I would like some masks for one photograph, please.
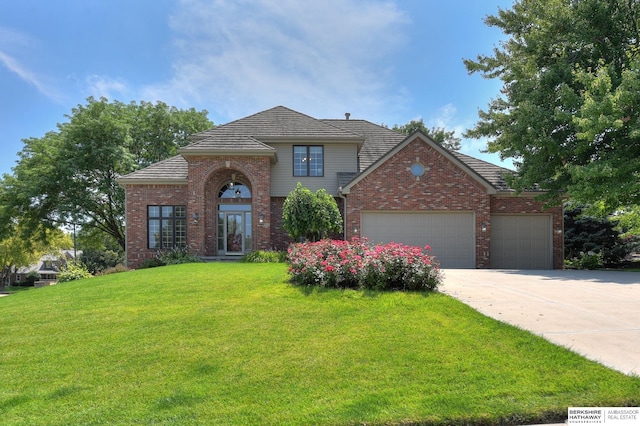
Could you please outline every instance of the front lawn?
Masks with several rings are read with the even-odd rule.
[[[0,420],[6,425],[201,424],[405,424],[491,424],[506,420],[518,425],[564,417],[568,406],[640,406],[640,380],[606,368],[530,334],[483,316],[449,296],[436,293],[391,293],[299,287],[288,284],[285,264],[232,264],[218,263],[171,266],[104,276],[14,294],[0,299],[1,330],[0,336]]]

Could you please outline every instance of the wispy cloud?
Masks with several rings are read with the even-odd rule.
[[[8,70],[26,83],[34,87],[40,93],[54,101],[59,102],[62,97],[58,90],[52,85],[47,82],[45,77],[35,72],[19,59],[19,55],[12,53],[12,51],[19,52],[30,51],[31,47],[33,43],[29,37],[21,33],[5,27],[0,27],[0,46],[4,46],[3,50],[0,50],[0,65]]]
[[[18,76],[23,81],[33,86],[42,94],[55,101],[60,101],[61,97],[59,93],[52,87],[44,83],[42,78],[37,74],[29,69],[17,59],[2,51],[0,51],[0,63],[11,72]]]
[[[118,99],[120,95],[125,94],[128,90],[127,83],[122,79],[118,79],[107,76],[99,75],[91,75],[86,78],[85,83],[89,94],[95,98],[99,98],[104,97],[110,100]]]
[[[294,0],[271,1],[183,0],[170,21],[175,43],[174,74],[170,82],[145,88],[144,98],[165,100],[172,103],[204,105],[226,118],[235,118],[265,108],[281,104],[318,116],[337,116],[357,106],[359,117],[382,117],[384,109],[398,103],[402,95],[393,92],[393,68],[388,57],[400,48],[404,40],[403,29],[410,19],[391,2],[355,0],[329,0],[309,2]]]

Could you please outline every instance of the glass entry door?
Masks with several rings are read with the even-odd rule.
[[[218,246],[218,253],[221,255],[243,255],[252,250],[252,224],[251,205],[227,205],[221,204],[218,208],[218,230],[217,234]]]
[[[243,213],[237,213],[227,212],[225,215],[225,237],[226,245],[225,250],[226,254],[231,255],[239,254],[240,255],[244,254],[244,242],[243,231],[244,227],[243,222]]]

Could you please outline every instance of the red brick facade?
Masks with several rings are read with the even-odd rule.
[[[187,197],[187,185],[125,185],[126,197],[126,250],[128,266],[134,268],[139,267],[147,260],[153,258],[157,250],[148,248],[147,205],[185,205]],[[191,226],[188,221],[187,230],[187,237],[192,233]]]
[[[475,218],[476,252],[476,268],[490,268],[491,236],[491,214],[539,214],[552,215],[553,231],[553,268],[563,268],[563,216],[561,207],[545,210],[542,204],[531,197],[497,193],[492,186],[464,167],[452,157],[419,138],[415,138],[353,184],[344,198],[337,198],[342,215],[346,198],[346,239],[358,236],[356,229],[361,229],[361,213],[375,211],[441,211],[472,212]],[[188,183],[172,185],[125,184],[127,199],[127,260],[130,267],[138,267],[155,255],[156,249],[148,249],[147,222],[147,205],[187,205],[187,246],[191,253],[203,256],[217,256],[217,225],[218,191],[233,179],[251,190],[252,230],[252,249],[285,249],[291,240],[282,228],[282,213],[283,197],[270,197],[270,158],[265,156],[184,156],[188,164]],[[424,175],[417,177],[411,173],[411,165],[421,163],[425,169]]]
[[[347,239],[356,236],[354,229],[361,229],[360,216],[361,211],[447,211],[474,212],[476,225],[476,268],[488,267],[489,234],[480,230],[483,223],[490,223],[490,198],[487,187],[422,140],[416,139],[398,152],[355,185],[347,198]],[[425,174],[420,177],[412,176],[410,169],[413,163],[421,163],[425,168]]]

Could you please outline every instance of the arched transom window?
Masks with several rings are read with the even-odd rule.
[[[251,198],[251,193],[248,187],[241,183],[235,182],[230,182],[222,187],[219,192],[218,197],[225,199],[238,199]]]

